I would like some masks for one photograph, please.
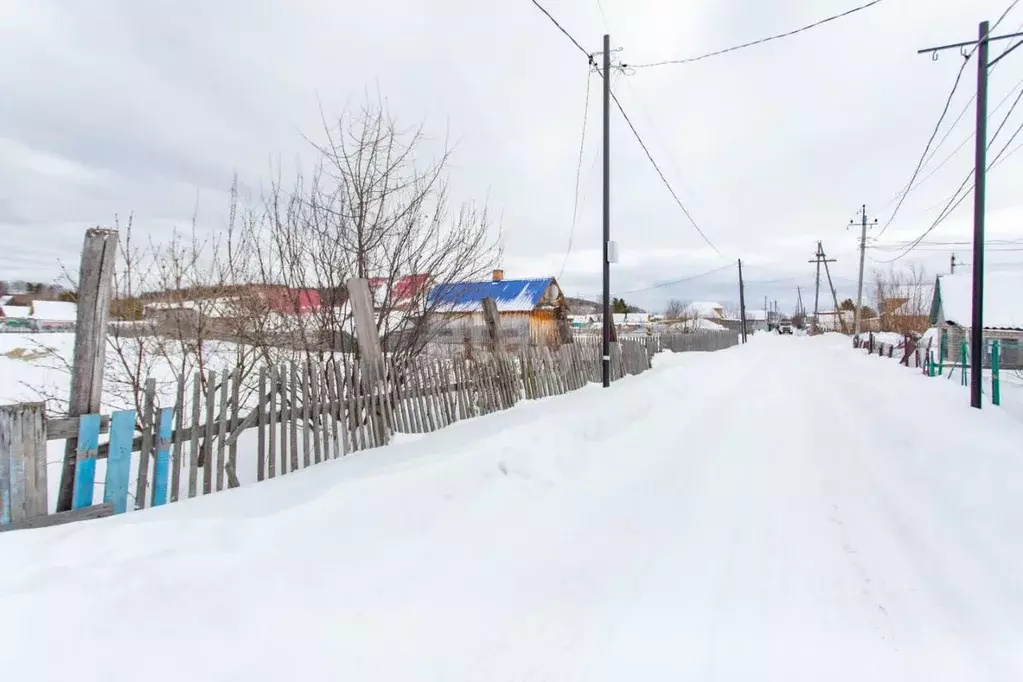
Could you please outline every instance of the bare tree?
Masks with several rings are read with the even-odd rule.
[[[919,334],[926,330],[929,325],[929,317],[933,290],[929,285],[929,277],[922,266],[913,265],[902,269],[889,268],[887,271],[879,270],[874,271],[874,299],[880,319],[880,330],[908,334]]]
[[[378,330],[392,354],[418,353],[434,331],[433,316],[438,304],[426,295],[430,283],[456,283],[483,278],[499,260],[500,253],[486,207],[465,203],[452,210],[447,175],[451,152],[446,145],[434,160],[422,163],[424,138],[423,127],[401,130],[380,101],[343,114],[335,123],[323,118],[323,141],[312,142],[320,158],[310,178],[300,175],[286,186],[278,177],[265,197],[259,211],[249,214],[247,227],[255,242],[269,246],[254,255],[259,280],[269,285],[283,285],[292,291],[316,291],[322,304],[300,320],[296,335],[303,340],[305,353],[328,354],[341,349],[353,330],[344,285],[350,277],[366,278],[373,281]]]

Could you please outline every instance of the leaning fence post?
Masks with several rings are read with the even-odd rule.
[[[0,523],[10,523],[47,515],[48,511],[46,466],[46,440],[45,410],[43,403],[27,403],[14,405],[0,406]]]
[[[997,406],[1000,405],[1000,383],[999,376],[1000,354],[1000,341],[996,339],[992,342],[991,355],[992,381],[992,403]]]
[[[363,376],[368,381],[369,389],[367,410],[376,410],[376,403],[371,399],[377,387],[378,368],[383,367],[383,353],[373,313],[372,298],[367,279],[353,278],[346,282],[353,317],[356,329],[356,335],[362,362]],[[383,425],[377,427],[378,441],[381,444],[387,443],[390,439],[385,420],[372,420],[371,423]]]
[[[484,297],[482,301],[483,316],[485,321],[491,347],[496,352],[503,350],[503,343],[501,325],[500,313],[493,298],[489,297]]]
[[[73,417],[100,412],[102,392],[104,359],[113,274],[115,265],[118,234],[116,230],[91,228],[86,233],[80,262],[74,351],[68,410],[68,415]],[[66,443],[57,502],[57,512],[66,511],[72,509],[77,447],[76,438],[69,438]]]

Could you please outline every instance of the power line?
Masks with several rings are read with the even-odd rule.
[[[576,48],[586,56],[589,61],[591,55],[550,13],[547,9],[542,6],[538,0],[532,0],[533,4],[546,15],[549,20],[575,45]]]
[[[909,189],[911,190],[917,188],[932,177],[961,151],[964,146],[973,139],[975,132],[971,132],[961,143],[934,168],[918,182]],[[953,130],[958,121],[966,110],[964,109],[960,116],[947,131],[945,136],[937,144],[929,157],[924,163],[925,168],[934,157],[941,146]],[[1008,100],[1011,96],[1023,87],[1023,79],[1017,83],[1017,85],[990,111],[993,114],[998,111]],[[894,203],[902,194],[901,190],[888,204]]]
[[[944,106],[925,147],[918,161],[909,181],[902,192],[894,211],[878,234],[879,238],[890,227],[909,193],[913,188],[915,182],[924,164],[931,147],[949,110],[952,101],[956,93],[969,60],[969,55],[964,60],[958,72],[952,87],[946,99]]]
[[[706,276],[732,268],[734,264],[729,264],[701,273],[681,278],[676,280],[672,280],[648,287],[621,292],[616,292],[616,296],[620,297],[625,295],[649,291],[675,285],[689,281],[695,280]]]
[[[883,260],[871,259],[877,263],[886,264],[896,262],[917,248],[924,238],[948,218],[965,199],[969,197],[973,189],[973,184],[960,197],[959,195],[969,182],[973,172],[971,171],[948,201],[938,217],[920,236],[913,240],[905,250],[893,259]],[[1020,149],[1020,145],[1016,147],[1007,155],[1006,150],[1023,130],[1023,123],[1014,132],[995,157],[987,166],[985,172],[989,171],[996,166],[999,162],[1003,161]],[[1015,105],[1014,104],[987,145],[988,149],[1005,124]]]
[[[675,65],[691,63],[754,46],[795,35],[869,8],[882,2],[882,0],[873,0],[865,4],[853,8],[843,12],[814,22],[796,29],[727,48],[696,56],[677,60],[670,60],[641,64],[629,64],[633,68],[647,68],[668,65]]]
[[[580,182],[582,170],[584,153],[588,112],[590,94],[591,72],[588,67],[587,74],[585,96],[584,110],[575,184],[573,208],[569,239],[567,248],[563,263],[558,278],[560,279],[564,273],[572,248],[575,228],[576,228],[578,212]]]
[[[669,182],[661,169],[654,159],[651,153],[615,94],[612,92],[611,97],[621,113],[629,127],[639,143],[651,164],[654,168],[671,195],[700,236],[711,248],[716,253],[720,256],[723,256],[717,248],[708,238],[699,226],[681,201]]]
[[[967,64],[977,49],[976,44],[973,49],[964,55],[964,58],[942,111],[938,119],[909,181],[901,192],[896,206],[892,214],[879,233],[878,238],[887,230],[895,219],[908,194],[914,188],[914,184],[922,169],[933,157],[965,114],[976,95],[972,97],[957,117],[929,157],[928,153],[948,112],[952,101],[960,83]],[[989,30],[988,35],[994,32],[1000,24],[1016,6],[1020,0],[1013,0]],[[1012,48],[1004,50],[1001,56],[1005,56]]]

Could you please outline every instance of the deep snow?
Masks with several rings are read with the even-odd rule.
[[[1019,680],[1023,674],[1023,471],[1019,451],[1023,428],[999,410],[970,410],[957,387],[852,351],[846,338],[757,336],[746,346],[710,354],[659,355],[654,370],[603,390],[596,387],[462,423],[407,443],[362,453],[263,483],[137,514],[79,525],[0,534],[0,667],[10,679],[139,680],[609,680]]]

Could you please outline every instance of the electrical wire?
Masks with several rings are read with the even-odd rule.
[[[723,257],[723,255],[698,225],[682,202],[659,166],[654,159],[650,151],[622,106],[614,92],[611,92],[612,99],[619,110],[652,165],[678,206],[679,206],[697,232],[716,254]]]
[[[701,273],[662,283],[648,287],[621,292],[616,292],[612,295],[619,297],[629,294],[637,293],[654,290],[694,280],[732,268],[734,264],[730,263],[723,266]]]
[[[916,189],[932,177],[961,151],[964,146],[974,138],[976,132],[971,132],[961,143],[934,168],[909,189]],[[996,112],[1008,101],[1011,96],[1023,87],[1023,79],[1016,84],[1016,85],[991,111],[992,115]],[[953,122],[952,127],[950,127],[945,136],[935,147],[927,161],[923,164],[925,168],[934,157],[944,141],[953,130],[957,122]],[[902,190],[891,199],[889,206],[897,200],[901,196]]]
[[[874,0],[843,12],[814,22],[796,29],[727,48],[696,56],[677,60],[666,60],[657,62],[640,64],[629,64],[633,69],[648,68],[669,65],[677,65],[695,62],[747,48],[798,34],[861,11],[879,4],[883,0]]]
[[[917,167],[901,191],[895,208],[885,225],[878,234],[879,238],[889,228],[897,215],[910,191],[914,191],[917,179],[925,165],[930,163],[931,159],[948,137],[953,129],[962,121],[973,100],[976,99],[976,93],[968,102],[945,134],[934,148],[934,152],[928,158],[928,153],[937,136],[943,122],[948,114],[948,107],[951,106],[952,100],[959,88],[960,83],[963,79],[963,74],[966,70],[966,66],[970,61],[976,51],[978,46],[975,45],[973,49],[964,56],[963,62],[952,86],[952,88],[945,100],[945,104],[931,134],[917,164]],[[987,32],[988,37],[993,33],[1020,1],[1021,0],[1014,0],[1002,13]],[[1011,48],[1004,50],[1001,56],[1008,54]],[[919,186],[923,181],[916,185]]]
[[[549,20],[575,45],[576,48],[586,56],[589,61],[590,57],[590,53],[564,28],[538,0],[532,0],[533,4],[546,15]]]
[[[972,192],[974,187],[972,184],[961,197],[959,194],[969,182],[972,175],[972,171],[948,201],[936,220],[900,254],[891,260],[884,260],[870,259],[877,263],[886,264],[896,262],[916,249],[923,240],[929,234],[953,213]],[[1021,124],[990,163],[986,166],[985,172],[990,171],[999,163],[1007,159],[1021,147],[1017,146],[1007,155],[1006,150],[1023,130],[1023,124]],[[1003,127],[1012,111],[1010,110],[988,145],[988,149]]]
[[[908,194],[913,188],[933,143],[948,112],[952,101],[957,91],[970,56],[966,56],[958,72],[950,92],[947,97],[941,113],[930,135],[927,143],[908,182],[905,186],[894,210],[886,223],[878,234],[878,238],[887,230],[895,219]]]
[[[574,232],[577,224],[579,201],[579,194],[584,154],[590,94],[591,76],[590,68],[588,66],[585,95],[584,110],[575,184],[573,210],[568,245],[558,278],[560,280],[565,270],[573,245]]]

